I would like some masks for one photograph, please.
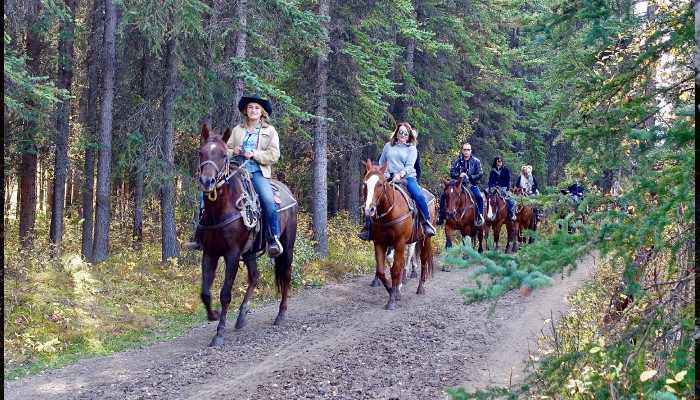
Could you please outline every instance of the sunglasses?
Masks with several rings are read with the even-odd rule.
[[[409,135],[407,131],[403,131],[399,130],[398,133],[398,135],[407,136]]]
[[[462,148],[462,151],[471,151],[471,148]]]

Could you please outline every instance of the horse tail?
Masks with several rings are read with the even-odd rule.
[[[426,237],[422,242],[421,247],[427,246],[426,252],[427,252],[426,262],[423,268],[426,268],[426,279],[432,278],[434,274],[434,258],[432,246],[430,237]],[[423,251],[423,249],[420,250]]]

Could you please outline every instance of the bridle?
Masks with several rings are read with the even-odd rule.
[[[449,186],[454,186],[458,191],[458,197],[456,201],[458,205],[463,195],[465,196],[465,201],[464,203],[466,204],[466,198],[467,196],[466,189],[462,187],[458,187],[455,183],[450,183]],[[473,205],[469,206],[469,205],[465,205],[464,207],[460,207],[455,209],[455,213],[461,211],[461,214],[458,219],[455,215],[455,220],[460,222],[463,218],[465,214],[467,209],[472,208],[475,206]]]
[[[393,208],[395,204],[395,188],[392,184],[392,186],[394,197],[394,201],[388,196],[387,191],[387,183],[386,178],[382,184],[382,191],[372,206],[377,210],[383,196],[385,196],[390,204],[390,206],[386,212],[378,216],[375,216],[375,219],[379,219],[389,214]]]
[[[216,170],[216,177],[215,179],[216,183],[215,188],[211,192],[207,193],[207,196],[210,201],[216,201],[217,197],[217,188],[221,187],[224,183],[228,183],[230,176],[230,160],[228,156],[225,157],[224,165],[220,168],[218,166],[215,162],[211,160],[207,160],[199,164],[200,172],[201,175],[202,167],[208,164],[212,164]],[[216,139],[213,137],[207,140],[205,144],[209,142],[214,142],[219,144]]]

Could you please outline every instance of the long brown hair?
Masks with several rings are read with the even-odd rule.
[[[408,137],[407,144],[411,145],[415,144],[416,140],[413,134],[411,125],[407,122],[399,122],[396,126],[392,133],[390,140],[391,146],[395,146],[398,141],[398,132],[401,126],[406,128],[408,133]]]

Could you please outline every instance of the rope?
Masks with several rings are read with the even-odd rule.
[[[256,226],[260,218],[260,209],[261,209],[258,196],[255,190],[248,171],[242,167],[236,170],[239,175],[241,186],[243,190],[240,196],[235,203],[236,207],[241,210],[244,225],[250,230]]]

